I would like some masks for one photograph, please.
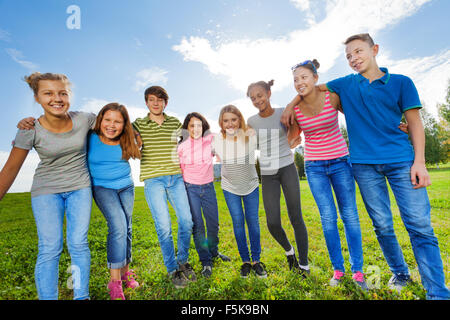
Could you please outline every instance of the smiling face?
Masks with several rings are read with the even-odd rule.
[[[375,58],[378,53],[378,45],[371,46],[365,41],[357,39],[350,42],[346,45],[346,57],[350,67],[355,71],[363,75],[370,70],[376,66],[376,62]]]
[[[263,113],[269,106],[270,108],[270,100],[271,92],[266,90],[262,87],[258,85],[253,85],[255,86],[252,86],[248,93],[253,105],[258,109],[260,113]]]
[[[146,104],[151,114],[155,116],[161,116],[163,112],[166,105],[165,100],[162,98],[157,97],[156,95],[150,94],[147,97],[147,99]]]
[[[203,124],[201,120],[195,117],[192,117],[189,122],[188,125],[188,130],[189,134],[192,139],[197,139],[203,136]]]
[[[221,123],[221,127],[226,133],[228,135],[234,136],[238,131],[240,128],[240,124],[241,122],[239,116],[233,113],[229,112],[225,112],[223,115]]]
[[[40,104],[43,108],[46,115],[50,115],[56,117],[61,117],[65,116],[70,106],[70,91],[67,84],[65,82],[58,80],[40,80],[38,86],[38,90],[35,96],[35,101]]]
[[[294,81],[294,86],[299,95],[303,96],[307,95],[313,91],[318,80],[318,78],[317,74],[314,74],[310,69],[303,67],[299,67],[293,71]]]
[[[100,131],[102,136],[109,140],[116,140],[120,136],[123,131],[124,127],[124,119],[120,111],[114,110],[109,110],[104,113],[100,126]]]

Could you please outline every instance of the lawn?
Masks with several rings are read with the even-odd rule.
[[[135,271],[142,286],[138,291],[125,290],[126,298],[132,300],[198,300],[246,300],[250,299],[267,300],[290,300],[313,299],[327,300],[380,299],[399,299],[404,300],[425,299],[425,293],[421,285],[419,275],[407,233],[402,223],[393,196],[392,200],[396,233],[414,282],[407,287],[400,295],[389,290],[386,285],[391,275],[375,236],[372,225],[357,190],[357,198],[363,239],[364,261],[364,272],[375,288],[366,294],[357,289],[348,275],[341,286],[332,288],[327,285],[333,271],[324,240],[318,211],[306,181],[301,180],[302,211],[308,229],[311,276],[305,281],[289,271],[283,250],[267,231],[262,198],[260,202],[260,218],[262,251],[261,260],[267,265],[268,279],[259,279],[254,276],[241,280],[239,273],[241,263],[233,233],[231,220],[219,183],[216,187],[220,215],[219,250],[232,258],[231,262],[218,262],[214,265],[212,278],[208,279],[200,277],[201,266],[192,240],[190,251],[190,261],[199,276],[199,280],[180,290],[175,289],[168,280],[154,226],[144,195],[143,187],[137,187],[133,217],[133,261],[131,266]],[[0,264],[0,300],[37,299],[34,278],[34,269],[37,253],[37,234],[32,212],[29,193],[6,194],[0,205]],[[428,189],[432,210],[432,224],[440,246],[448,287],[450,278],[449,259],[450,167],[430,171],[432,185]],[[106,240],[107,228],[104,218],[94,203],[89,234],[89,242],[92,260],[90,284],[91,300],[105,300],[110,299],[106,287],[109,277],[106,265]],[[72,292],[68,287],[70,257],[66,245],[60,261],[59,289],[60,299],[72,299]],[[282,198],[282,221],[289,238],[294,243],[293,231]],[[343,251],[346,262],[346,269],[350,270],[349,257],[342,222],[339,221]],[[173,234],[176,242],[176,223],[173,223]],[[172,222],[177,220],[171,208]]]

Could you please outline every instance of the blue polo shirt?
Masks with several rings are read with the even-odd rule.
[[[349,150],[352,163],[375,164],[392,163],[414,160],[414,151],[407,135],[398,128],[403,113],[410,109],[422,107],[417,90],[412,80],[407,76],[396,74],[390,74],[386,68],[380,68],[386,75],[370,83],[368,79],[359,74],[353,74],[331,81],[326,84],[329,90],[339,95],[345,116],[349,140]]]

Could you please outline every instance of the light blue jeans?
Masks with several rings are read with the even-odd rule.
[[[430,205],[426,188],[414,189],[410,179],[410,169],[413,163],[412,161],[387,164],[352,164],[353,172],[369,215],[372,220],[375,232],[381,248],[392,272],[400,276],[409,275],[408,267],[404,259],[403,254],[394,232],[392,213],[390,207],[389,194],[386,179],[389,183],[394,195],[404,224],[408,232],[423,285],[427,293],[427,299],[449,299],[449,291],[446,286],[439,246],[432,227],[430,217]]]
[[[121,189],[112,189],[99,186],[93,186],[93,197],[98,207],[106,219],[108,228],[107,243],[107,265],[109,269],[119,269],[124,267],[132,261],[132,216],[134,201],[134,184]]]
[[[89,299],[89,283],[91,258],[87,239],[92,203],[92,193],[90,187],[74,191],[36,196],[31,199],[32,208],[37,228],[38,238],[38,254],[35,269],[35,279],[39,300],[58,300],[58,292],[59,259],[63,249],[63,229],[64,217],[66,213],[66,231],[67,245],[71,259],[71,266],[72,282],[75,300]]]
[[[181,174],[177,174],[145,179],[145,184],[144,191],[146,199],[154,221],[159,242],[161,247],[164,263],[168,272],[171,273],[178,269],[178,265],[188,262],[190,241],[192,233],[193,223],[188,198],[186,192],[185,185]],[[175,258],[175,251],[172,233],[172,227],[168,204],[168,200],[174,209],[178,220],[178,241],[177,245],[178,249],[177,258]]]
[[[359,272],[363,272],[363,258],[362,239],[359,219],[356,202],[355,189],[355,184],[348,155],[337,159],[325,160],[305,161],[305,171],[310,188],[319,210],[321,219],[324,236],[329,254],[334,270],[345,271],[337,220],[338,217],[332,189],[333,187],[339,209],[344,226],[347,243],[349,251],[351,268],[353,273]]]

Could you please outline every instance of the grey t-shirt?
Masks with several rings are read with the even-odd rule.
[[[264,175],[273,175],[277,173],[279,169],[288,166],[294,162],[294,157],[290,148],[287,136],[287,131],[280,121],[284,108],[274,108],[275,112],[271,116],[264,118],[257,114],[248,118],[248,125],[252,127],[257,132],[258,142],[258,147],[260,151],[260,158],[259,158],[261,174]]]
[[[91,186],[90,178],[87,164],[86,155],[87,135],[90,129],[94,126],[96,118],[95,114],[82,112],[68,112],[73,124],[72,130],[62,133],[54,133],[47,130],[41,126],[38,120],[35,120],[35,130],[18,130],[14,143],[14,147],[30,150],[34,147],[39,156],[40,160],[35,172],[31,189],[31,197],[35,197],[41,195],[65,192],[77,190]]]

